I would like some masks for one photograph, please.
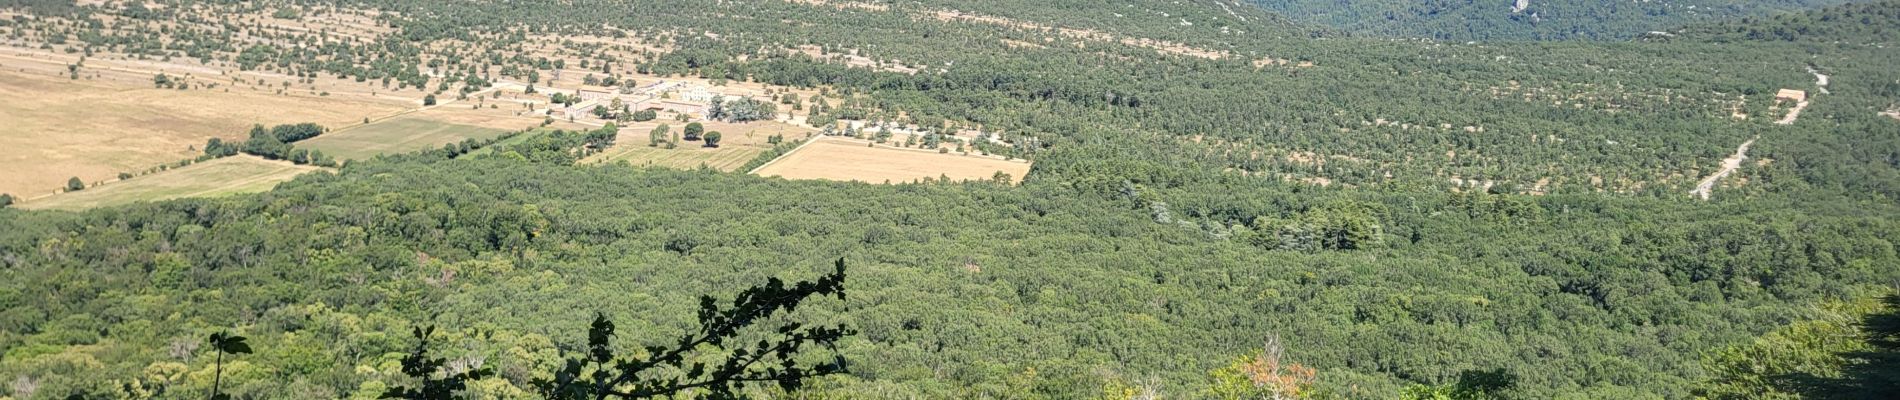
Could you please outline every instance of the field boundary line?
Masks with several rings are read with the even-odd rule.
[[[827,138],[827,135],[820,134],[814,136],[795,148],[780,155],[772,160],[745,173],[756,175],[757,172],[772,165],[773,165],[812,144],[818,142]]]
[[[918,152],[933,154],[947,155],[982,158],[1008,162],[1025,163],[1033,163],[1033,161],[1025,158],[1011,158],[995,154],[989,155],[973,154],[965,152],[958,152],[954,151],[946,152],[939,152],[938,148],[916,148],[896,146],[880,143],[864,139],[847,138],[841,137],[836,140],[857,144],[866,144],[877,148],[895,150]]]

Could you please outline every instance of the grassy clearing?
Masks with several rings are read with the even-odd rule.
[[[660,166],[685,169],[698,168],[701,164],[722,171],[732,171],[766,149],[757,147],[707,148],[699,147],[696,142],[690,142],[691,146],[672,149],[649,147],[643,144],[633,144],[623,143],[616,145],[615,149],[591,160],[604,163],[613,163],[624,161],[637,166]]]
[[[63,193],[18,204],[19,208],[32,209],[79,210],[139,202],[191,197],[210,197],[266,191],[303,173],[324,169],[320,167],[296,165],[287,162],[266,160],[253,156],[241,155],[212,160],[184,167],[98,186],[75,192]]]
[[[1022,160],[1008,161],[999,158],[956,154],[942,154],[927,150],[898,148],[883,146],[870,147],[867,141],[836,138],[825,138],[790,153],[757,171],[759,176],[776,176],[792,179],[812,179],[877,183],[890,182],[897,183],[948,176],[952,180],[989,180],[998,172],[1009,174],[1013,182],[1018,182],[1030,171],[1031,163]]]
[[[398,154],[460,142],[466,139],[488,139],[504,134],[505,130],[499,129],[439,122],[434,120],[411,116],[406,116],[332,132],[298,143],[298,148],[317,150],[339,159],[366,159],[381,154]]]
[[[745,164],[759,154],[771,148],[767,138],[773,135],[784,135],[788,141],[800,139],[815,131],[810,128],[770,121],[738,124],[707,122],[702,123],[708,132],[722,132],[723,139],[720,148],[705,148],[702,142],[694,141],[685,142],[673,149],[648,146],[649,141],[648,134],[659,123],[653,122],[632,124],[621,128],[616,145],[601,154],[588,158],[589,162],[612,163],[624,161],[637,166],[658,166],[683,169],[697,168],[703,165],[721,171],[732,171]],[[668,122],[673,132],[683,131],[684,124]]]

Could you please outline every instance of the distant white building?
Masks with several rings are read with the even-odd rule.
[[[616,93],[603,91],[581,89],[577,91],[575,95],[583,100],[606,100],[620,96]]]
[[[695,85],[679,91],[680,99],[692,102],[709,103],[715,97],[720,95],[710,91],[705,87]]]
[[[1807,101],[1807,94],[1805,91],[1792,89],[1782,89],[1777,92],[1776,98],[1797,102]]]

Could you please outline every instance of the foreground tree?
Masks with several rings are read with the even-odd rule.
[[[1714,399],[1797,398],[1863,399],[1892,398],[1893,393],[1900,393],[1900,295],[1887,294],[1882,296],[1827,301],[1815,307],[1807,319],[1796,321],[1761,335],[1753,340],[1737,343],[1704,356],[1702,363],[1712,376],[1696,388],[1697,397]]]
[[[704,147],[714,148],[718,147],[723,135],[719,132],[716,131],[707,133],[703,138],[704,142]]]
[[[1317,370],[1288,360],[1283,345],[1277,336],[1269,335],[1261,349],[1253,354],[1238,358],[1227,366],[1212,372],[1213,383],[1202,395],[1207,398],[1238,400],[1243,399],[1266,399],[1281,400],[1303,398],[1307,396],[1310,388],[1316,382]]]
[[[214,371],[214,381],[211,399],[216,400],[228,399],[229,396],[221,393],[222,362],[226,354],[248,354],[253,352],[246,342],[246,337],[219,332],[213,334],[208,338],[208,342],[217,354],[216,365]]]
[[[434,325],[426,328],[416,328],[412,334],[418,341],[413,351],[401,361],[401,369],[404,374],[416,379],[418,384],[414,386],[392,386],[380,396],[385,399],[430,400],[442,400],[455,399],[457,394],[467,389],[467,383],[487,377],[493,374],[492,370],[481,368],[465,371],[455,372],[444,371],[447,359],[428,356],[430,337],[435,331]]]
[[[835,353],[835,342],[855,332],[843,326],[810,326],[797,322],[786,322],[770,330],[748,329],[795,310],[806,298],[832,296],[844,301],[845,262],[839,258],[833,272],[814,280],[788,285],[776,278],[742,292],[724,309],[710,296],[702,296],[699,314],[700,330],[682,335],[673,347],[647,346],[643,355],[615,354],[611,342],[616,326],[603,315],[597,316],[590,328],[587,355],[569,360],[552,380],[537,380],[538,389],[545,398],[566,400],[619,398],[640,399],[682,395],[695,398],[740,398],[739,390],[758,385],[772,384],[785,391],[798,390],[809,378],[846,372],[845,360],[836,354],[827,362],[812,364],[803,356],[811,347],[825,347]],[[741,335],[766,337],[751,344],[735,342]]]
[[[1454,383],[1436,386],[1414,385],[1401,390],[1399,398],[1403,400],[1491,400],[1515,398],[1512,390],[1516,387],[1517,376],[1505,369],[1500,368],[1488,370],[1470,370],[1462,371],[1458,380]]]

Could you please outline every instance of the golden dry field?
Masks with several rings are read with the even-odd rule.
[[[172,90],[105,81],[78,80],[0,69],[0,93],[9,93],[10,100],[0,103],[0,145],[0,172],[0,192],[30,198],[54,192],[73,176],[90,184],[113,179],[119,172],[135,172],[197,156],[208,138],[241,139],[251,125],[311,122],[335,127],[359,122],[364,118],[387,114],[404,108],[396,103],[322,97],[290,96],[240,90]]]
[[[878,183],[899,183],[946,176],[955,181],[991,179],[998,172],[1009,174],[1012,182],[1018,182],[1030,171],[1031,163],[1021,160],[1004,160],[1000,158],[881,146],[868,146],[869,142],[828,137],[806,145],[759,169],[756,173],[761,176],[776,176],[791,179],[813,179]]]

